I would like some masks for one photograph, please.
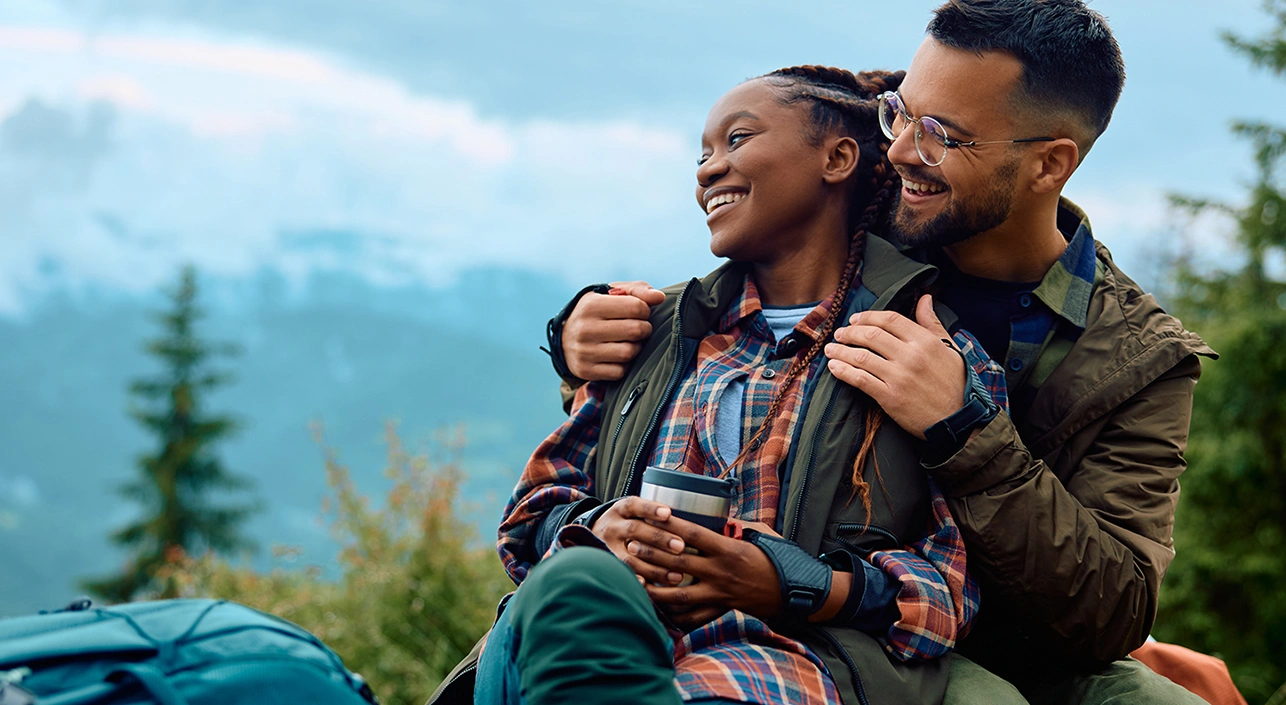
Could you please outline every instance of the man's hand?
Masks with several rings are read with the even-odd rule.
[[[933,310],[931,296],[925,295],[918,301],[915,322],[892,311],[868,311],[851,316],[849,326],[836,330],[835,341],[825,347],[829,370],[839,379],[863,391],[875,400],[895,423],[916,437],[923,439],[925,430],[960,409],[963,403],[966,378],[963,360]]]
[[[666,529],[700,554],[672,553],[641,542],[632,542],[628,549],[632,556],[676,574],[690,574],[697,582],[683,587],[654,585],[651,580],[645,587],[655,603],[666,611],[678,626],[690,629],[711,621],[730,609],[737,609],[762,618],[774,617],[781,610],[781,588],[775,568],[766,554],[754,545],[738,539],[729,538],[677,517],[672,517],[658,524],[658,528]]]
[[[562,333],[563,355],[572,374],[587,381],[613,381],[623,378],[628,363],[640,352],[642,343],[651,335],[652,328],[649,322],[650,307],[664,302],[664,294],[642,281],[612,283],[613,294],[589,293],[582,297],[565,322]]]
[[[645,556],[682,554],[685,548],[684,541],[665,528],[664,524],[671,516],[671,509],[666,505],[636,497],[629,497],[614,504],[594,521],[591,531],[607,545],[609,549],[639,575],[643,580],[676,585],[682,578],[682,573],[675,573],[657,565],[640,556],[637,548],[630,550],[631,546],[646,547]]]

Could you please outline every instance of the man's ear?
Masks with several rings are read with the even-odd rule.
[[[1074,172],[1079,164],[1080,151],[1075,141],[1069,138],[1062,138],[1041,144],[1037,155],[1041,158],[1037,165],[1031,188],[1035,193],[1044,194],[1059,191]]]
[[[837,184],[842,183],[849,179],[856,170],[860,157],[860,148],[857,142],[850,137],[838,137],[830,141],[826,154],[826,162],[824,166],[823,177],[824,182],[828,184]]]

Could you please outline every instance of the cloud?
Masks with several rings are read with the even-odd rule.
[[[345,270],[379,283],[442,283],[471,267],[496,265],[559,273],[572,280],[656,265],[678,267],[670,247],[684,248],[706,267],[703,226],[690,199],[692,136],[628,119],[592,121],[518,120],[484,117],[470,103],[414,93],[393,80],[342,66],[324,55],[203,37],[159,40],[143,34],[0,27],[0,61],[22,59],[39,68],[23,76],[0,75],[0,105],[14,105],[0,128],[0,199],[24,217],[0,222],[0,312],[19,313],[29,299],[55,287],[141,293],[169,280],[176,265],[190,261],[218,276],[249,276],[270,267],[297,285],[317,270]],[[347,233],[345,241],[300,241],[299,233]]]

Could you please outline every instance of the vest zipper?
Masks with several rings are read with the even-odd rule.
[[[611,445],[613,454],[617,446],[617,442],[627,416],[632,409],[635,403],[647,385],[646,380],[633,388],[627,397],[618,416],[618,420],[613,433]]]
[[[679,336],[675,366],[664,390],[659,403],[655,409],[631,463],[623,496],[635,494],[634,483],[638,467],[649,444],[649,439],[654,432],[686,366],[685,339],[682,333],[682,319],[684,299],[692,286],[691,281],[680,294],[676,303],[676,323]]]
[[[881,527],[870,525],[866,525],[855,523],[841,523],[837,528],[837,532],[853,529],[863,529],[864,532],[870,532],[889,539],[896,545],[900,545],[899,539],[891,532]],[[834,539],[838,542],[845,545],[854,550],[860,550],[856,546],[841,538],[837,535]]]
[[[835,649],[842,657],[850,671],[858,698],[860,705],[870,705],[865,693],[863,684],[857,667],[855,663],[841,644],[838,639],[823,628],[818,627],[817,630],[822,636],[830,642]]]
[[[816,429],[812,443],[809,449],[809,455],[805,470],[801,492],[795,508],[794,517],[790,529],[785,538],[792,541],[796,540],[801,519],[802,509],[805,503],[816,455],[816,450],[819,443],[822,430],[828,427],[830,418],[838,395],[838,387],[830,393],[820,424]]]

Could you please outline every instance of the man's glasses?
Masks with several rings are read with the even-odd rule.
[[[939,166],[945,159],[948,149],[991,144],[1008,144],[1053,141],[1054,137],[1040,137],[1006,140],[974,141],[963,142],[950,138],[942,124],[933,117],[926,116],[914,118],[909,115],[899,94],[893,90],[879,95],[878,113],[880,125],[883,132],[890,140],[896,140],[909,124],[915,123],[914,142],[918,154],[926,166]]]

